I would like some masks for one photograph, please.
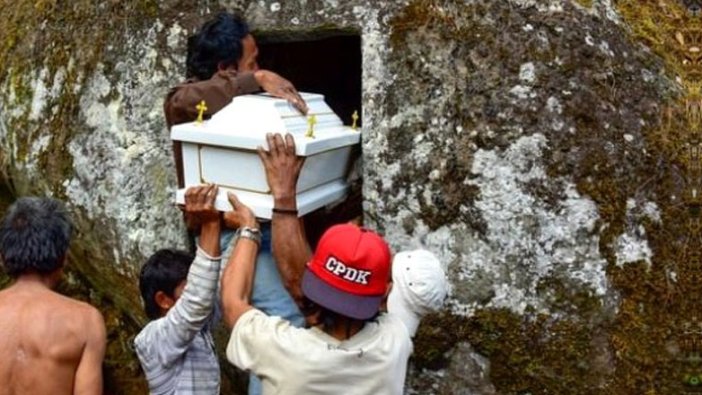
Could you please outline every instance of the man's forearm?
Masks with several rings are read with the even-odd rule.
[[[219,242],[220,230],[220,213],[213,208],[217,190],[216,184],[209,184],[189,188],[185,193],[186,213],[197,216],[202,222],[200,238],[194,260],[189,268],[185,285],[179,297],[175,298],[175,304],[168,308],[164,318],[153,321],[155,325],[150,325],[140,334],[135,342],[143,351],[149,348],[148,344],[152,342],[154,338],[162,338],[159,348],[162,360],[177,358],[184,352],[188,345],[196,335],[205,325],[212,312],[216,296],[215,291],[219,278],[219,270],[221,263]]]
[[[211,257],[220,257],[220,242],[219,238],[221,225],[218,219],[217,221],[213,221],[202,224],[199,242],[199,246],[205,253]]]
[[[299,305],[302,300],[301,281],[305,266],[312,255],[305,237],[301,220],[294,214],[274,212],[272,222],[272,252],[285,287]],[[296,209],[296,200],[294,196],[279,197],[275,199],[274,207],[284,209]]]
[[[253,281],[255,269],[255,262],[258,250],[258,246],[257,242],[248,238],[240,237],[235,243],[234,249],[230,257],[221,279],[222,304],[225,324],[231,330],[240,316],[251,308],[250,303],[250,297],[253,286]]]

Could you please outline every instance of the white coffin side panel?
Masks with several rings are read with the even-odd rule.
[[[197,151],[200,170],[193,173],[185,171],[185,185],[190,186],[202,183],[214,183],[224,187],[261,193],[269,193],[264,167],[256,151],[240,150],[210,146],[198,146]],[[335,179],[341,179],[345,176],[352,147],[346,146],[307,157],[303,166],[297,186],[297,191],[302,192]]]
[[[183,177],[186,186],[191,186],[201,184],[200,177],[199,152],[198,146],[195,144],[182,143]]]
[[[202,181],[210,183],[214,183],[224,187],[263,193],[268,193],[269,189],[267,184],[265,172],[262,162],[256,151],[232,149],[232,148],[208,146],[200,146],[200,160]],[[186,185],[193,185],[188,182],[186,178]]]
[[[349,160],[352,148],[350,145],[343,147],[323,152],[307,157],[300,174],[297,185],[297,191],[303,192],[312,188],[317,185],[329,182],[335,179],[344,179],[348,169]]]

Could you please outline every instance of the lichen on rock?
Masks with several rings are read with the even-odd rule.
[[[434,251],[447,266],[452,286],[450,309],[426,319],[416,340],[408,393],[562,393],[643,393],[654,388],[677,391],[682,377],[697,378],[683,340],[694,334],[694,325],[674,318],[694,311],[693,303],[675,295],[682,290],[695,291],[694,249],[682,249],[700,210],[687,204],[691,195],[682,180],[691,158],[681,154],[690,125],[682,108],[700,98],[694,84],[676,83],[676,75],[690,79],[690,64],[679,61],[694,38],[694,26],[679,1],[543,0],[473,1],[421,0],[390,2],[315,0],[287,1],[221,1],[215,6],[149,1],[117,2],[77,0],[66,6],[54,1],[15,2],[0,22],[0,173],[4,176],[0,196],[51,195],[68,201],[79,229],[71,256],[73,293],[101,305],[111,327],[108,366],[116,372],[121,364],[130,368],[111,382],[115,393],[140,393],[143,389],[128,342],[145,318],[137,308],[136,273],[143,258],[159,246],[185,246],[184,226],[170,200],[175,180],[169,142],[161,112],[161,97],[182,77],[186,36],[211,13],[222,8],[242,11],[256,31],[289,40],[310,39],[335,31],[360,33],[363,58],[363,159],[365,224],[384,233],[394,250],[424,247]]]

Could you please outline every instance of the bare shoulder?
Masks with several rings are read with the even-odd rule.
[[[53,317],[54,321],[64,323],[63,328],[59,328],[61,325],[53,325],[53,329],[59,331],[62,329],[76,335],[84,340],[93,337],[105,337],[105,326],[104,319],[100,311],[95,307],[85,302],[78,300],[53,292],[51,294],[44,296],[42,306],[34,306],[40,311],[45,311],[45,317]]]
[[[72,299],[49,290],[37,289],[14,289],[0,295],[0,333],[14,333],[15,337],[0,340],[12,347],[22,344],[37,355],[45,356],[53,360],[78,361],[85,350],[90,349],[100,350],[104,348],[106,334],[104,321],[101,313],[94,307],[87,303]]]
[[[104,333],[105,331],[105,325],[102,313],[94,306],[88,303],[74,299],[61,295],[59,295],[65,305],[65,307],[72,316],[76,317],[76,323],[81,323],[86,331],[90,332],[97,331]]]
[[[86,304],[87,308],[85,314],[86,320],[91,328],[93,336],[104,339],[106,336],[106,330],[104,317],[100,311],[94,307]]]

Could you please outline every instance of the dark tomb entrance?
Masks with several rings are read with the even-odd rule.
[[[353,112],[357,111],[361,117],[361,74],[362,70],[361,55],[361,39],[359,35],[346,32],[333,31],[323,33],[295,36],[270,33],[255,33],[259,51],[258,61],[260,68],[274,71],[292,82],[299,91],[311,92],[323,94],[327,103],[341,118],[344,124],[351,125]]]
[[[345,125],[352,125],[352,114],[357,111],[359,117],[356,125],[361,126],[362,61],[361,54],[361,37],[355,32],[334,30],[310,33],[284,33],[254,32],[259,49],[258,63],[260,68],[274,71],[292,82],[299,91],[323,94],[326,102],[342,120]],[[307,215],[305,221],[307,237],[313,249],[324,230],[333,224],[347,222],[362,215],[361,182],[351,186],[346,202],[331,210],[321,209]],[[360,148],[353,154],[354,158],[360,158]]]

